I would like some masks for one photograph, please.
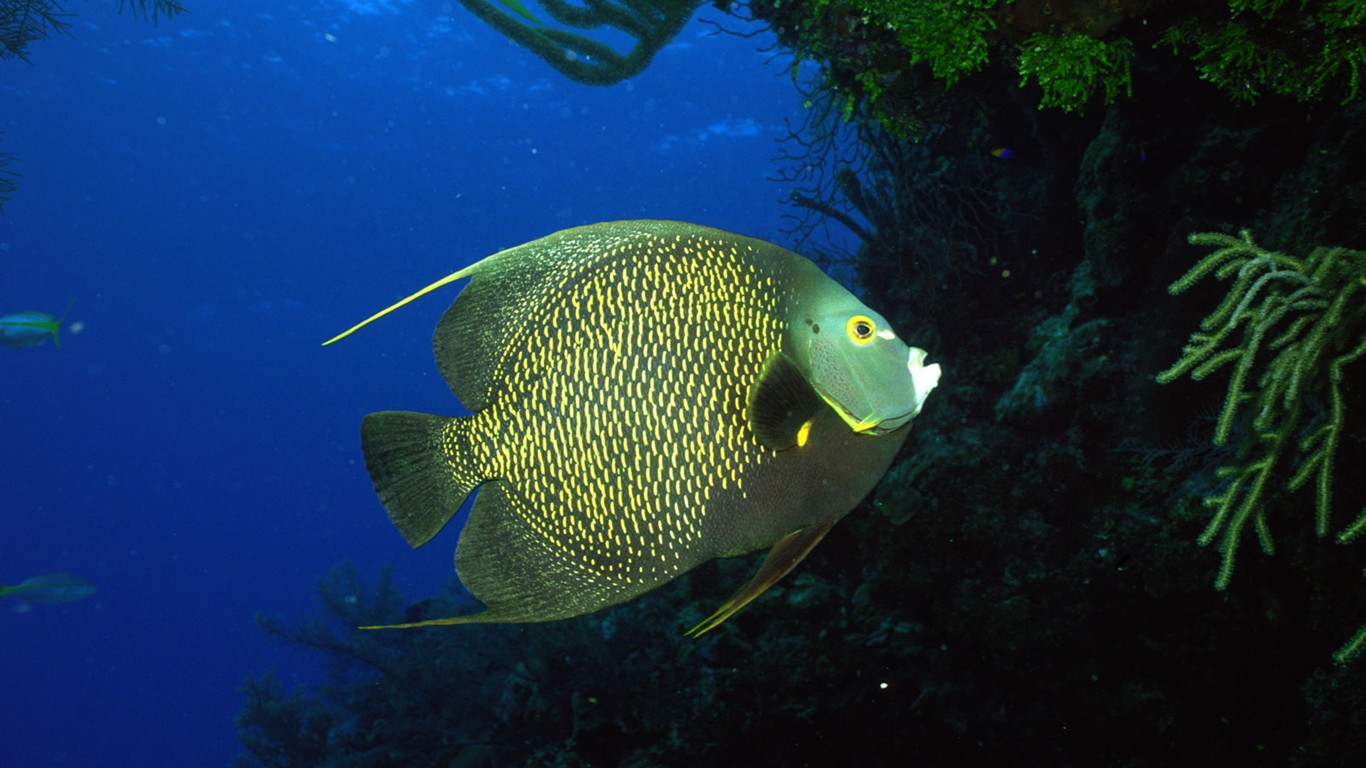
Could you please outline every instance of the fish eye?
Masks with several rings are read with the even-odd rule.
[[[870,343],[876,334],[876,325],[872,319],[861,315],[857,315],[850,318],[847,324],[847,332],[850,339],[857,344],[864,345]]]

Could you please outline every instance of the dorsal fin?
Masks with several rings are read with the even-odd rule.
[[[610,259],[634,259],[645,249],[662,247],[668,240],[705,231],[696,225],[663,221],[603,222],[564,230],[488,257],[468,270],[473,278],[440,320],[433,339],[438,368],[453,392],[469,410],[482,410],[524,343],[525,333],[555,333],[554,325],[565,318],[556,316],[549,310],[580,281],[592,278],[594,270]]]
[[[327,346],[348,336],[361,328],[386,315],[429,293],[469,275],[480,264],[477,263],[449,275],[427,286],[363,320],[348,329],[326,341],[322,345]]]
[[[550,272],[558,268],[568,277],[581,276],[585,265],[601,257],[605,247],[615,240],[619,242],[635,232],[634,222],[607,222],[565,230],[522,245],[500,251],[431,284],[376,313],[323,343],[329,345],[427,294],[466,277],[472,278],[442,317],[433,339],[438,366],[451,389],[467,408],[480,411],[487,403],[494,372],[503,364],[504,355],[498,353],[527,326],[529,317],[544,303],[547,294],[562,288],[561,281],[551,280]],[[656,229],[696,229],[695,225],[659,222]]]

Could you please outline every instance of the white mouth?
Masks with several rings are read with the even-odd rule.
[[[923,365],[927,353],[922,349],[911,346],[908,359],[908,367],[912,380],[915,396],[915,408],[911,415],[913,416],[918,414],[930,392],[937,386],[941,375],[941,369],[939,363],[927,366]]]

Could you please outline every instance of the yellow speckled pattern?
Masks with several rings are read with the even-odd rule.
[[[566,600],[596,605],[655,587],[695,565],[702,522],[712,500],[730,489],[743,493],[746,476],[774,454],[758,445],[744,419],[745,398],[767,355],[780,347],[783,325],[777,316],[779,292],[773,277],[756,266],[752,248],[696,235],[658,236],[635,231],[577,252],[562,243],[561,256],[549,278],[518,298],[519,309],[540,321],[506,337],[487,407],[469,420],[449,422],[445,435],[447,456],[461,457],[484,478],[503,480],[508,507],[535,541],[517,543],[543,551],[554,564],[549,571],[577,582],[561,585]]]
[[[471,279],[439,323],[434,340],[437,362],[452,391],[474,414],[453,419],[406,412],[371,413],[362,425],[362,445],[376,490],[401,532],[416,547],[435,535],[476,487],[477,499],[456,548],[456,568],[464,585],[488,607],[485,612],[421,624],[550,620],[588,613],[642,594],[708,560],[775,545],[784,552],[707,625],[715,626],[791,568],[877,481],[906,435],[904,427],[882,435],[859,435],[815,393],[805,366],[822,317],[842,339],[848,314],[871,312],[807,259],[762,241],[680,222],[609,222],[565,231],[504,251],[438,282]],[[841,374],[878,388],[906,386],[908,348],[892,335],[883,370]],[[761,403],[763,436],[756,434],[750,403]]]

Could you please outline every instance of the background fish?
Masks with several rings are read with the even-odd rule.
[[[60,346],[59,332],[60,322],[47,313],[37,312],[19,312],[0,317],[0,344],[13,347],[31,347],[46,341],[49,337],[54,341],[54,345]]]
[[[634,598],[711,559],[773,548],[756,575],[692,633],[711,630],[791,570],[882,476],[939,376],[939,365],[923,366],[924,351],[906,346],[881,318],[807,259],[763,241],[685,223],[635,220],[574,228],[495,254],[432,285],[357,325],[337,338],[449,282],[472,278],[438,324],[434,341],[438,367],[455,394],[474,415],[454,418],[407,412],[380,412],[363,419],[362,447],[375,488],[393,521],[411,545],[420,546],[442,529],[470,493],[480,489],[454,558],[461,581],[488,608],[481,613],[396,626],[553,620],[587,613]]]
[[[13,586],[0,586],[0,597],[15,597],[29,602],[56,603],[70,602],[88,597],[94,594],[96,590],[95,586],[81,577],[63,573],[56,573],[31,577]]]
[[[66,309],[61,318],[55,319],[50,314],[33,311],[19,312],[0,317],[0,344],[13,347],[28,347],[40,344],[50,337],[54,342],[54,346],[60,346],[59,332],[61,324],[74,304],[74,299]]]

